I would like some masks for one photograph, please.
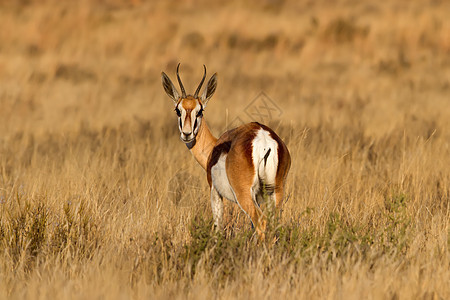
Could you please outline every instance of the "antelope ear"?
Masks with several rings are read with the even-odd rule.
[[[162,84],[165,91],[170,98],[174,101],[175,105],[176,105],[180,97],[178,92],[174,85],[168,76],[163,72],[161,73],[162,79]]]
[[[213,95],[216,89],[217,83],[217,73],[216,73],[212,75],[212,76],[209,80],[206,87],[203,92],[201,99],[204,107],[206,107],[206,105],[209,100]]]

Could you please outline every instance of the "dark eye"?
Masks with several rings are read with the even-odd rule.
[[[197,117],[201,117],[203,113],[203,109],[201,108],[198,112],[196,116]]]
[[[181,113],[179,109],[177,108],[175,108],[176,113],[178,117],[181,117]]]

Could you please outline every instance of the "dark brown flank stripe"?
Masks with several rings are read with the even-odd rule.
[[[290,168],[290,155],[288,149],[277,134],[271,129],[265,125],[256,122],[252,122],[226,132],[222,135],[218,141],[218,143],[213,149],[207,163],[207,177],[209,185],[212,186],[211,169],[218,161],[220,157],[223,153],[229,153],[232,149],[245,153],[245,157],[249,166],[254,168],[252,154],[253,150],[252,143],[257,134],[257,130],[262,128],[264,130],[268,131],[270,136],[277,142],[278,148],[277,150],[278,160],[277,172],[274,186],[266,186],[266,191],[270,194],[282,187],[278,184],[283,182]],[[284,169],[284,173],[280,171]]]
[[[257,130],[261,128],[261,124],[254,122],[252,122],[230,130],[226,132],[220,137],[216,146],[214,147],[208,160],[207,168],[207,172],[208,184],[212,185],[211,173],[211,169],[217,162],[222,154],[230,152],[230,150],[241,151],[243,152],[248,164],[252,168],[254,168],[252,154],[253,150],[252,143],[257,134]]]
[[[218,161],[222,153],[227,153],[230,151],[231,147],[231,140],[227,140],[222,143],[219,144],[214,147],[209,158],[207,166],[207,179],[210,186],[212,186],[211,169]]]

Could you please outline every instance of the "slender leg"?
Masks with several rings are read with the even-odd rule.
[[[279,210],[283,202],[284,192],[284,184],[277,188],[274,194],[275,196],[274,203],[277,209]]]
[[[263,193],[259,192],[257,193],[256,194],[256,202],[261,209],[263,209],[263,208],[266,204],[266,202]]]
[[[242,209],[250,218],[253,224],[260,239],[263,240],[265,236],[266,222],[265,218],[260,209],[255,206],[256,199],[252,199],[252,194],[249,188],[248,192],[243,188],[239,188],[235,190],[236,197],[239,204]]]
[[[256,203],[256,195],[252,191],[253,186],[255,179],[255,169],[252,162],[249,162],[247,158],[240,154],[248,150],[245,148],[240,149],[238,145],[235,151],[230,150],[230,151],[226,159],[226,171],[229,182],[234,192],[238,204],[241,208],[250,218],[261,241],[265,238],[266,220],[260,209]]]
[[[211,188],[211,204],[214,221],[215,229],[218,231],[222,230],[223,208],[223,200],[222,198],[214,187],[213,185]]]

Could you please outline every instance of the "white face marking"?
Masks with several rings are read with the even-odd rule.
[[[177,104],[176,109],[178,116],[178,124],[180,132],[180,138],[183,142],[188,143],[194,140],[199,130],[202,118],[202,112],[201,114],[202,107],[198,100],[188,99],[183,99]],[[195,106],[193,105],[192,101],[195,101]]]

